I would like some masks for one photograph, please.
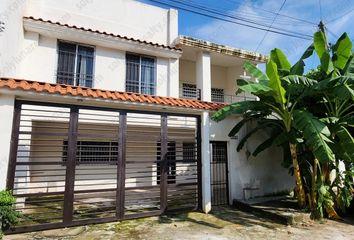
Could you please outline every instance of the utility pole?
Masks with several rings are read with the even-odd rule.
[[[321,32],[323,33],[326,43],[327,47],[330,47],[330,43],[328,43],[327,39],[326,30],[325,26],[322,20],[319,22],[319,23],[318,27]]]
[[[325,33],[325,26],[322,20],[321,20],[318,26],[320,31],[324,33]]]

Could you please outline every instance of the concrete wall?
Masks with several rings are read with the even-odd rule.
[[[103,2],[100,0],[61,0],[59,5],[57,0],[27,0],[27,4],[25,12],[25,16],[32,16],[66,24],[80,26],[93,29],[97,29],[111,33],[115,33],[130,37],[168,45],[177,37],[177,11],[164,9],[132,0],[106,0]]]
[[[12,126],[14,106],[14,96],[8,95],[4,95],[0,94],[0,147],[1,145],[0,154],[0,190],[5,189],[8,165],[9,156],[10,150],[10,146]]]
[[[252,157],[247,158],[247,150],[252,153],[254,149],[268,137],[265,132],[259,134],[253,137],[249,141],[239,153],[236,149],[241,137],[241,136],[245,134],[247,129],[243,129],[238,139],[232,139],[227,136],[231,128],[242,118],[230,117],[225,120],[218,123],[211,121],[210,126],[210,141],[226,141],[228,145],[228,151],[230,194],[231,199],[243,199],[243,188],[248,184],[258,185],[259,190],[253,192],[253,197],[258,196],[275,193],[286,190],[292,190],[294,186],[294,182],[293,177],[288,174],[288,170],[281,166],[282,160],[282,153],[281,149],[275,147],[263,152],[256,157]],[[250,193],[246,192],[246,198],[250,197]]]
[[[0,76],[15,76],[18,69],[19,65],[26,56],[31,52],[31,48],[27,49],[23,47],[23,27],[22,18],[25,7],[26,0],[2,0],[0,3],[0,19],[4,24],[4,31],[0,33]]]
[[[25,32],[24,44],[25,48],[32,45],[32,52],[25,58],[24,58],[19,66],[16,76],[19,78],[47,82],[56,83],[56,73],[58,57],[57,48],[57,39],[46,37],[33,32]],[[126,54],[125,50],[113,49],[99,46],[95,46],[94,73],[94,78],[93,87],[101,89],[121,91],[125,91],[126,67],[125,58]],[[170,96],[170,87],[169,80],[178,81],[178,76],[171,76],[176,72],[170,72],[170,68],[174,63],[170,64],[169,59],[163,58],[156,58],[156,82],[157,86],[156,90],[156,94],[160,96]]]
[[[49,36],[23,30],[23,16],[32,16],[55,22],[59,22],[117,34],[151,42],[169,45],[174,41],[178,34],[178,16],[177,11],[160,8],[131,0],[107,0],[104,4],[97,0],[84,1],[80,0],[72,1],[67,0],[59,2],[52,0],[18,0],[16,5],[11,0],[4,0],[0,7],[0,16],[5,23],[5,31],[1,33],[0,50],[1,54],[0,63],[0,77],[11,77],[45,82],[56,83],[57,58],[57,39]],[[89,39],[85,39],[85,44],[91,45],[95,48],[94,71],[94,80],[93,87],[110,90],[125,91],[125,54],[128,49],[118,48],[113,49],[98,45]],[[178,84],[178,59],[156,57],[156,71],[157,95],[178,97],[178,91],[174,90]],[[63,34],[61,40],[74,41],[75,36],[70,37]]]

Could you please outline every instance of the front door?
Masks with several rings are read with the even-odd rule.
[[[211,201],[213,206],[220,205],[229,205],[228,182],[228,172],[227,149],[227,142],[214,141],[216,142],[210,142],[211,154]]]

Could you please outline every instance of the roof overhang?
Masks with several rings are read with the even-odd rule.
[[[176,46],[177,46],[183,49],[185,47],[193,48],[200,51],[204,51],[212,53],[218,53],[227,56],[234,57],[255,62],[256,63],[263,63],[267,61],[268,57],[268,56],[256,52],[248,51],[243,49],[235,48],[219,44],[214,43],[207,41],[185,36],[179,36],[177,40],[176,41]]]
[[[96,45],[126,51],[130,51],[142,54],[168,58],[180,58],[182,53],[181,49],[174,47],[167,46],[159,44],[131,38],[111,33],[102,32],[81,27],[58,23],[55,23],[49,20],[38,19],[31,17],[24,17],[23,20],[24,29],[27,31],[35,32],[48,37],[78,42],[91,45]]]
[[[206,111],[215,111],[225,106],[222,104],[186,99],[145,95],[141,94],[103,90],[88,88],[83,88],[66,85],[45,83],[23,80],[10,79],[0,78],[0,94],[13,95],[18,99],[33,101],[38,101],[70,104],[77,105],[87,105],[116,108],[119,109],[129,109],[150,111],[173,112],[195,114],[199,114]]]

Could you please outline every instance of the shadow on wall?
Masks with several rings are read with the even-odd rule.
[[[293,177],[289,174],[287,169],[282,166],[283,158],[283,150],[279,147],[274,146],[260,153],[255,158],[252,154],[257,147],[264,141],[269,138],[269,134],[264,130],[263,130],[249,138],[242,150],[238,152],[237,171],[238,186],[243,190],[238,192],[236,199],[244,199],[284,192],[290,192],[294,187],[294,182]],[[255,126],[246,126],[242,134],[243,136]],[[240,136],[238,142],[243,138]],[[237,145],[233,147],[237,148]]]

